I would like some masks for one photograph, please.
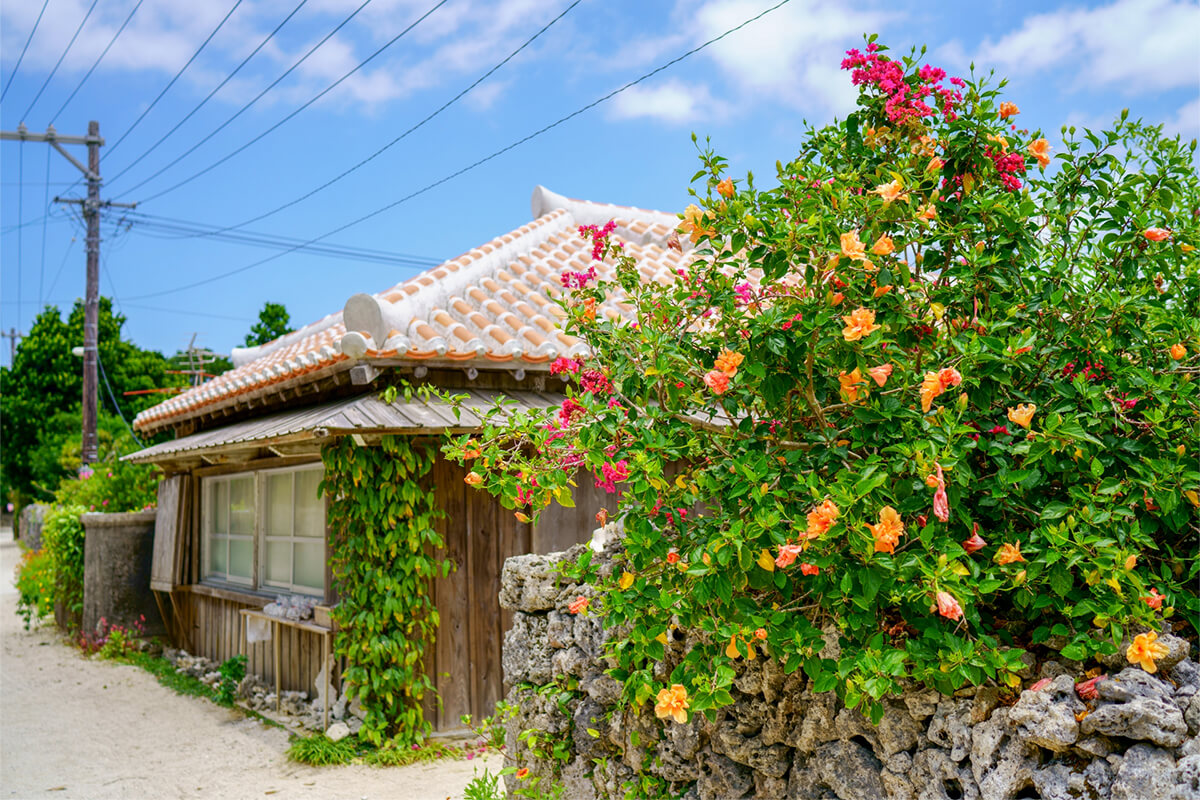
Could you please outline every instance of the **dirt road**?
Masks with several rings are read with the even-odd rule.
[[[176,695],[139,668],[83,658],[78,651],[63,644],[51,625],[25,632],[15,612],[17,594],[10,580],[20,552],[9,530],[0,530],[0,798],[163,800],[174,798],[357,800],[441,800],[461,797],[476,768],[500,769],[500,757],[383,769],[361,766],[316,769],[287,761],[285,756],[288,734],[201,699]]]

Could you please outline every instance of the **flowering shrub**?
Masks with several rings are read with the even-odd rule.
[[[119,451],[114,449],[105,454],[104,459],[88,466],[78,477],[65,479],[60,483],[55,495],[58,503],[65,505],[78,505],[91,512],[114,512],[137,511],[154,506],[157,500],[158,470],[151,465],[119,461]]]
[[[641,281],[635,260],[605,238],[591,272],[571,274],[564,302],[571,330],[592,346],[590,361],[555,365],[576,387],[556,417],[526,415],[452,442],[446,452],[475,465],[472,481],[527,517],[568,494],[575,465],[586,465],[615,496],[624,531],[622,566],[603,580],[581,561],[581,575],[599,587],[590,609],[625,634],[612,642],[613,670],[631,703],[654,700],[660,717],[675,719],[731,702],[732,663],[766,655],[877,716],[881,699],[915,679],[944,692],[991,681],[1014,686],[1023,651],[1050,646],[1072,660],[1113,652],[1132,629],[1156,628],[1179,608],[1196,619],[1197,391],[1200,291],[1194,247],[1200,239],[1200,196],[1190,148],[1125,115],[1104,133],[1070,131],[1052,164],[1048,140],[1011,122],[1020,110],[983,81],[956,79],[911,58],[892,60],[872,39],[843,64],[860,88],[858,108],[843,121],[806,133],[795,161],[779,165],[774,189],[726,176],[724,159],[704,149],[695,203],[683,214],[679,230],[697,246],[671,285]],[[677,627],[694,633],[696,646],[668,658],[669,632]],[[614,319],[593,312],[616,297],[633,309]],[[821,658],[825,638],[839,639],[840,658]],[[1130,658],[1153,657],[1154,648],[1140,645]]]
[[[29,630],[34,619],[40,620],[54,613],[54,570],[52,558],[45,549],[36,551],[25,550],[15,570],[15,585],[18,592],[17,613],[23,620],[25,629]]]
[[[79,517],[86,510],[78,506],[55,506],[46,513],[42,535],[43,550],[49,557],[54,576],[53,593],[54,603],[62,603],[68,626],[77,623],[82,613],[84,580],[84,529]]]
[[[110,624],[106,618],[101,617],[98,630],[93,632],[78,631],[76,643],[86,655],[97,654],[100,658],[108,660],[125,658],[138,649],[138,641],[144,637],[144,615],[140,615],[133,625],[128,627],[118,624]]]

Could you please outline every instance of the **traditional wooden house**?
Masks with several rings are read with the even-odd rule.
[[[311,691],[325,661],[326,638],[319,626],[284,626],[270,643],[246,644],[245,609],[261,608],[278,595],[299,595],[336,603],[329,567],[331,536],[318,486],[322,476],[321,447],[333,437],[350,436],[365,447],[392,433],[425,438],[474,429],[480,421],[468,412],[458,418],[439,400],[383,401],[378,378],[386,373],[468,394],[468,405],[486,406],[500,396],[529,408],[560,404],[563,383],[548,370],[555,357],[583,355],[586,345],[560,330],[559,277],[565,270],[587,270],[592,246],[578,235],[577,226],[617,220],[616,236],[638,260],[647,280],[669,280],[686,256],[666,246],[678,218],[664,213],[568,199],[538,186],[532,199],[534,221],[381,293],[354,295],[340,311],[266,345],[233,351],[233,370],[139,414],[133,425],[144,433],[174,431],[176,438],[140,451],[129,458],[163,468],[152,584],[175,642],[193,653],[220,660],[247,651],[250,671],[280,682],[285,689]],[[439,458],[433,472],[447,554],[458,568],[431,589],[441,622],[430,669],[442,706],[426,706],[427,719],[439,730],[457,727],[460,714],[486,715],[502,695],[501,642],[510,619],[497,605],[502,560],[517,553],[558,551],[588,538],[607,496],[582,474],[575,508],[549,508],[534,526],[523,524],[489,496],[464,485],[465,469]],[[612,301],[603,313],[620,316],[628,309]]]

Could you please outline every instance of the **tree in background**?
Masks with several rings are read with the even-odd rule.
[[[83,343],[83,303],[78,300],[65,321],[57,307],[47,306],[35,320],[28,335],[21,340],[11,368],[0,368],[0,382],[4,386],[0,399],[0,493],[19,506],[35,499],[49,499],[67,470],[61,461],[65,443],[80,437],[80,406],[82,390],[82,361],[70,351]],[[143,349],[120,337],[125,316],[113,312],[110,298],[101,298],[99,312],[99,355],[103,372],[99,386],[100,430],[113,432],[124,427],[115,416],[106,422],[105,414],[116,414],[112,401],[129,422],[138,412],[164,399],[163,394],[123,395],[127,391],[161,388],[172,385],[161,353]],[[104,381],[106,374],[113,397]]]
[[[290,316],[283,304],[266,302],[259,313],[258,320],[251,328],[244,341],[244,346],[251,347],[265,344],[294,331],[290,326]]]

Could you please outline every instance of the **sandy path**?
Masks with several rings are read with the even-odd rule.
[[[175,695],[138,667],[89,660],[61,642],[52,625],[25,632],[15,612],[16,592],[10,579],[20,552],[7,529],[0,531],[0,798],[110,798],[160,800],[175,798],[369,800],[388,798],[427,800],[460,798],[476,767],[497,770],[503,765],[497,755],[482,761],[443,761],[428,765],[383,769],[361,766],[316,769],[287,761],[285,756],[288,734],[203,700]]]

